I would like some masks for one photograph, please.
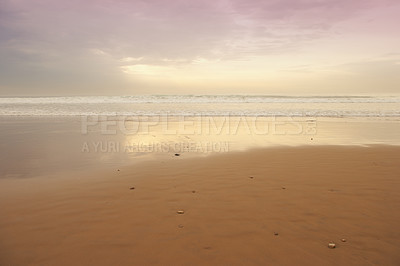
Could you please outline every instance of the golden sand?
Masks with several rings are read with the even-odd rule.
[[[189,159],[183,154],[131,166],[83,176],[60,176],[25,179],[0,179],[0,265],[371,265],[400,265],[400,148],[388,146],[360,147],[320,146],[322,147],[271,148]],[[336,248],[327,247],[331,241]]]

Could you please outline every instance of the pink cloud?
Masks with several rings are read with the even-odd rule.
[[[332,1],[310,0],[306,1],[282,0],[278,1],[246,0],[187,1],[177,0],[173,1],[157,0],[144,1],[140,0],[129,1],[125,0],[69,1],[40,0],[34,1],[22,0],[12,1],[2,0],[2,10],[8,10],[8,15],[1,19],[2,24],[6,24],[10,36],[19,32],[20,38],[34,46],[41,45],[46,49],[62,49],[74,52],[84,49],[95,48],[106,51],[117,57],[129,57],[168,58],[181,58],[211,57],[218,54],[227,58],[239,55],[241,50],[246,49],[276,53],[280,47],[285,51],[296,42],[298,46],[303,41],[312,40],[329,33],[329,29],[338,22],[356,15],[363,10],[380,5],[395,4],[394,0],[356,0],[350,1],[340,0]],[[235,47],[240,49],[235,52]]]
[[[207,0],[199,1],[177,0],[90,0],[86,1],[70,0],[0,0],[0,68],[8,70],[0,74],[0,79],[7,80],[10,72],[21,73],[28,77],[33,66],[45,76],[49,73],[60,76],[69,72],[73,76],[83,75],[93,69],[100,73],[115,71],[125,64],[123,58],[141,58],[140,64],[155,65],[177,64],[181,65],[190,64],[201,58],[209,60],[246,60],[247,58],[275,54],[295,53],[304,46],[321,38],[333,38],[336,33],[332,30],[336,24],[355,18],[367,10],[372,11],[386,5],[398,5],[398,1],[390,0],[269,0]],[[369,32],[373,39],[374,32]],[[392,31],[396,31],[394,25]]]

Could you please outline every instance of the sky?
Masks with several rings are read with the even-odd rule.
[[[277,95],[360,95],[376,94],[395,95],[400,94],[400,0],[204,0],[200,1],[176,0],[0,0],[0,96],[117,95],[158,94],[254,94]]]

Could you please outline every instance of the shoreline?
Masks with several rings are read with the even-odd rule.
[[[156,123],[150,119],[138,122],[132,121],[120,122],[114,121],[109,125],[102,121],[85,124],[79,119],[47,119],[43,118],[31,119],[0,119],[2,129],[0,133],[1,145],[4,152],[0,154],[0,178],[17,178],[38,177],[58,172],[66,172],[73,169],[76,174],[87,169],[118,167],[136,162],[167,157],[177,153],[181,153],[189,147],[187,154],[194,157],[224,151],[233,152],[265,147],[288,146],[362,145],[384,145],[388,144],[400,146],[400,121],[349,119],[329,119],[308,121],[303,118],[295,121],[280,119],[246,117],[248,123],[238,122],[238,118],[209,117],[202,120],[188,118],[189,122],[174,118]]]

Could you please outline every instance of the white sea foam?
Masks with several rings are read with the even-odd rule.
[[[400,103],[400,97],[390,96],[383,97],[361,96],[343,96],[339,97],[335,96],[315,96],[299,97],[285,96],[239,95],[140,95],[136,96],[85,96],[63,97],[14,97],[0,98],[0,104],[14,103],[19,104],[75,104],[88,103],[86,104],[115,103]]]
[[[400,117],[400,97],[376,97],[368,96],[324,97],[320,96],[302,97],[272,96],[214,95],[144,95],[140,96],[98,96],[76,97],[18,97],[0,98],[0,116],[68,116],[91,115],[146,115],[150,116],[159,115],[193,115],[216,116],[230,115],[259,116],[294,116],[305,117],[309,116],[324,117]]]

